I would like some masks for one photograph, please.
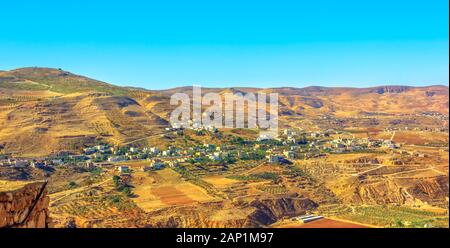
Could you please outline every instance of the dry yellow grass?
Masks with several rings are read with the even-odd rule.
[[[227,178],[223,176],[210,176],[208,177],[204,177],[203,180],[213,185],[214,187],[219,188],[225,188],[230,186],[240,181],[238,180]]]
[[[10,181],[0,180],[0,192],[3,191],[12,191],[20,188],[32,182],[28,181]]]

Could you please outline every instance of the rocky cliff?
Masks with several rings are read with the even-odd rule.
[[[243,202],[225,203],[210,203],[200,204],[193,207],[185,207],[169,209],[165,209],[150,214],[144,218],[140,218],[140,223],[136,226],[151,227],[199,228],[222,228],[237,227],[241,228],[258,227],[265,227],[285,217],[291,217],[305,214],[309,211],[316,209],[318,205],[310,199],[294,196],[283,196],[285,197],[259,199]]]
[[[47,195],[46,182],[14,182],[0,181],[0,228],[45,228],[49,226],[50,221],[48,209],[49,203],[49,198]]]

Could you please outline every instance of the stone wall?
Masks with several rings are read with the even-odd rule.
[[[49,203],[49,198],[47,195],[46,182],[30,182],[10,189],[0,188],[0,228],[47,228],[50,222],[48,209]]]

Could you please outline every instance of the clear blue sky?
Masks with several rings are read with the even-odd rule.
[[[311,85],[360,87],[387,84],[426,85],[431,84],[448,84],[449,78],[449,32],[448,0],[411,0],[307,1],[232,1],[194,1],[86,1],[25,1],[2,1],[0,15],[0,70],[31,66],[55,67],[115,84],[157,89],[196,84],[222,87],[237,86],[270,87],[288,86],[301,87]]]

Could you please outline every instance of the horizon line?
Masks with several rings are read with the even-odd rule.
[[[196,82],[189,85],[188,83],[184,83],[174,87],[168,88],[157,88],[159,87],[153,89],[145,87],[140,86],[124,85],[127,83],[119,83],[107,81],[101,80],[103,79],[98,79],[94,76],[87,75],[75,73],[71,71],[62,68],[39,66],[27,66],[23,67],[19,67],[11,69],[5,69],[7,70],[0,69],[0,72],[5,72],[18,70],[25,69],[43,69],[58,70],[70,73],[74,75],[88,78],[93,80],[112,85],[117,87],[141,89],[151,91],[162,91],[171,90],[179,88],[187,88],[196,85],[200,86],[206,89],[225,89],[238,88],[261,89],[279,89],[286,88],[299,89],[319,87],[320,88],[338,88],[361,89],[376,88],[389,86],[394,87],[409,87],[414,88],[437,87],[449,87],[449,82],[443,83],[391,83],[393,84],[385,83],[374,83],[373,85],[364,87],[346,86],[340,86],[322,85],[325,83],[309,84],[305,84],[305,86],[298,87],[292,86],[259,87],[249,86],[241,86],[243,85],[224,87],[219,86],[217,87],[203,87],[200,83]],[[241,84],[253,84],[248,82],[244,82]],[[287,85],[298,82],[293,82],[289,83],[284,83]],[[363,83],[357,83],[360,84],[365,84]],[[220,84],[224,84],[224,82]],[[331,82],[327,83],[330,84]]]

